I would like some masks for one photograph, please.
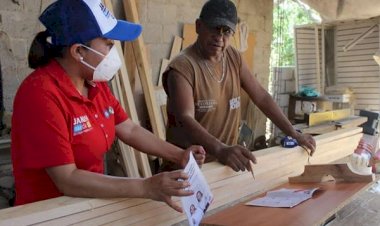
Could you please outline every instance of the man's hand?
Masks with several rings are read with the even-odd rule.
[[[175,170],[177,171],[159,173],[149,178],[144,179],[144,183],[143,186],[145,197],[158,201],[162,201],[166,203],[171,207],[177,211],[182,213],[182,208],[174,202],[171,198],[173,196],[186,196],[193,195],[195,192],[188,190],[184,190],[190,186],[189,182],[187,181],[188,175],[182,170]]]
[[[205,160],[206,153],[203,147],[198,145],[193,145],[186,149],[187,150],[183,153],[180,165],[184,169],[189,160],[190,154],[191,152],[194,156],[194,158],[199,166],[200,167],[201,167]]]
[[[311,157],[314,153],[316,148],[316,143],[313,137],[309,134],[303,134],[299,133],[296,137],[294,137],[297,141],[299,145],[300,146],[306,149],[310,150],[310,155]]]
[[[218,159],[222,164],[230,166],[233,170],[237,172],[240,171],[251,170],[250,163],[249,164],[250,159],[253,163],[257,163],[255,156],[248,150],[242,146],[238,145],[233,145],[235,146],[228,146],[221,149],[217,152],[217,156],[216,156]]]

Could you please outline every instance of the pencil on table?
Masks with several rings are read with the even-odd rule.
[[[250,167],[251,170],[250,170],[254,180],[255,180],[255,178],[253,170],[253,163],[250,159],[249,161]],[[244,140],[243,143],[244,148],[247,148],[247,146]]]
[[[254,180],[255,180],[255,176],[253,170],[253,162],[250,160],[249,162],[251,170],[251,174],[252,174]]]

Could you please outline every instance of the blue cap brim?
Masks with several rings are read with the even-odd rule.
[[[117,24],[112,30],[102,36],[113,40],[128,41],[132,41],[134,40],[141,34],[142,30],[142,26],[139,24],[131,23],[126,21],[120,20],[118,20]]]

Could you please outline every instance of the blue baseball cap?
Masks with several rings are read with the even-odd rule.
[[[52,39],[52,44],[56,45],[67,46],[77,43],[81,43],[83,44],[95,38],[102,37],[114,40],[127,41],[131,41],[137,38],[142,33],[142,27],[141,25],[122,20],[117,20],[100,0],[57,0],[46,8],[39,18],[39,19],[46,28]]]

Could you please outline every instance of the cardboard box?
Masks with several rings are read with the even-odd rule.
[[[349,94],[336,94],[332,95],[326,95],[326,97],[329,101],[337,103],[346,103],[350,102],[350,99],[351,95]]]

